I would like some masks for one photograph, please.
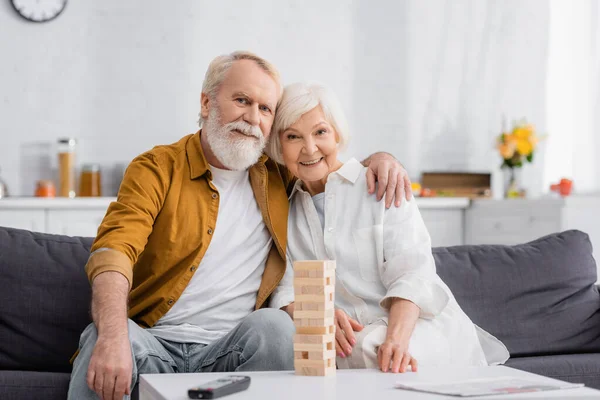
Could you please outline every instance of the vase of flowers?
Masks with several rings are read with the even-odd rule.
[[[523,120],[513,123],[513,128],[509,131],[504,130],[497,138],[497,148],[503,160],[501,167],[505,172],[505,198],[511,198],[524,197],[525,193],[520,183],[520,170],[526,162],[532,163],[534,159],[534,154],[540,139],[535,130],[534,126],[523,119]]]

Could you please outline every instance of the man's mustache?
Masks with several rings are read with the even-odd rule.
[[[235,130],[239,131],[246,135],[255,137],[261,140],[262,136],[262,132],[259,127],[254,126],[242,121],[236,121],[227,124],[223,127],[229,132]]]

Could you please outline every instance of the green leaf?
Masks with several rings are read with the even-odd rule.
[[[531,163],[533,160],[533,152],[526,156],[527,161]]]

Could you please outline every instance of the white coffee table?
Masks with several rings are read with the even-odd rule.
[[[552,379],[503,366],[496,367],[481,367],[454,369],[421,367],[418,373],[393,374],[380,372],[376,370],[338,370],[336,377],[314,377],[296,376],[293,371],[239,373],[251,377],[252,381],[249,390],[223,397],[228,400],[265,399],[305,400],[336,399],[345,400],[424,399],[461,398],[401,390],[394,387],[397,381],[414,382],[427,382],[445,380],[451,381],[461,379],[505,376],[534,378],[540,382],[555,381]],[[230,374],[224,373],[202,373],[200,374],[145,374],[140,376],[140,400],[188,400],[187,389]],[[554,398],[571,399],[600,399],[600,391],[585,387],[581,388],[541,392],[528,394],[502,395],[468,398],[493,400],[502,399]]]

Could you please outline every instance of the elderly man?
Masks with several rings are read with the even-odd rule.
[[[208,68],[202,90],[200,120],[202,131],[184,137],[176,143],[157,147],[135,158],[128,167],[116,201],[111,204],[99,229],[86,269],[92,288],[92,323],[82,333],[79,352],[75,360],[69,390],[69,399],[121,399],[132,392],[140,373],[280,370],[293,368],[293,321],[284,311],[268,307],[271,294],[284,275],[288,202],[287,191],[293,186],[290,174],[263,154],[282,89],[277,71],[265,60],[250,53],[238,52],[214,59]],[[402,196],[401,191],[410,184],[402,167],[389,155],[379,154],[369,160],[370,190],[374,191],[375,175],[379,178],[379,198],[387,190],[386,200],[389,206],[394,195],[398,206]]]

